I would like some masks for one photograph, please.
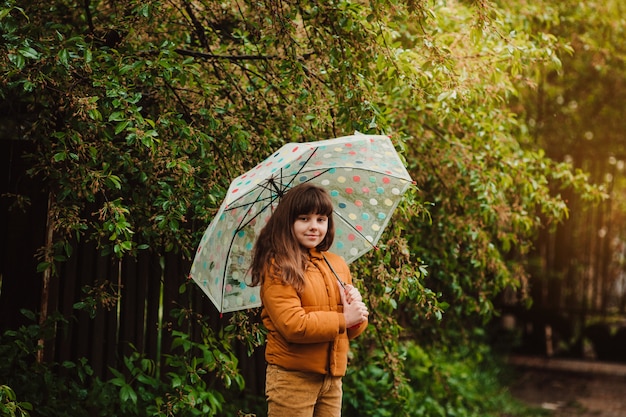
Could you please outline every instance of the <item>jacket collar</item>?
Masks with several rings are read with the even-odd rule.
[[[311,248],[310,250],[309,248],[309,256],[311,260],[320,260],[324,259],[324,257],[322,253],[315,248]]]

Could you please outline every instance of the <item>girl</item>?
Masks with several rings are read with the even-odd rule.
[[[341,415],[342,390],[342,377],[346,372],[349,340],[361,334],[367,326],[368,311],[358,290],[351,285],[350,271],[343,258],[328,251],[334,240],[333,206],[330,197],[323,188],[304,182],[288,191],[282,199],[256,241],[251,269],[253,285],[261,285],[262,319],[268,331],[265,357],[268,364],[266,374],[266,393],[268,405],[268,417],[337,417]]]

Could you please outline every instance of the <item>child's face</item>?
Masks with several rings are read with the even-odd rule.
[[[296,237],[301,246],[308,249],[317,247],[325,237],[328,229],[328,218],[326,215],[314,214],[304,214],[297,217],[293,225],[293,230]]]

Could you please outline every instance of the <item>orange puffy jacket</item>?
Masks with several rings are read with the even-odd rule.
[[[349,346],[349,340],[361,334],[367,326],[367,322],[361,323],[358,327],[346,329],[337,279],[319,251],[311,248],[308,267],[305,273],[305,289],[299,294],[291,285],[283,284],[279,276],[266,276],[261,289],[261,299],[263,303],[262,316],[263,323],[268,330],[265,358],[268,363],[280,366],[289,370],[344,376],[346,372]],[[344,283],[348,284],[352,283],[349,267],[341,257],[328,251],[323,254]]]

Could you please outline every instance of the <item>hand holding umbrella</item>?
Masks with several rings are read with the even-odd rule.
[[[342,289],[344,292],[346,296],[346,300],[350,305],[354,302],[362,301],[362,297],[358,289],[353,286],[349,284],[345,284]]]
[[[343,305],[343,311],[346,324],[346,328],[350,328],[358,326],[368,318],[369,313],[367,307],[361,298],[361,295],[355,287],[347,285],[343,288],[338,281],[338,287],[341,297],[341,301]],[[348,301],[349,298],[353,301]]]

